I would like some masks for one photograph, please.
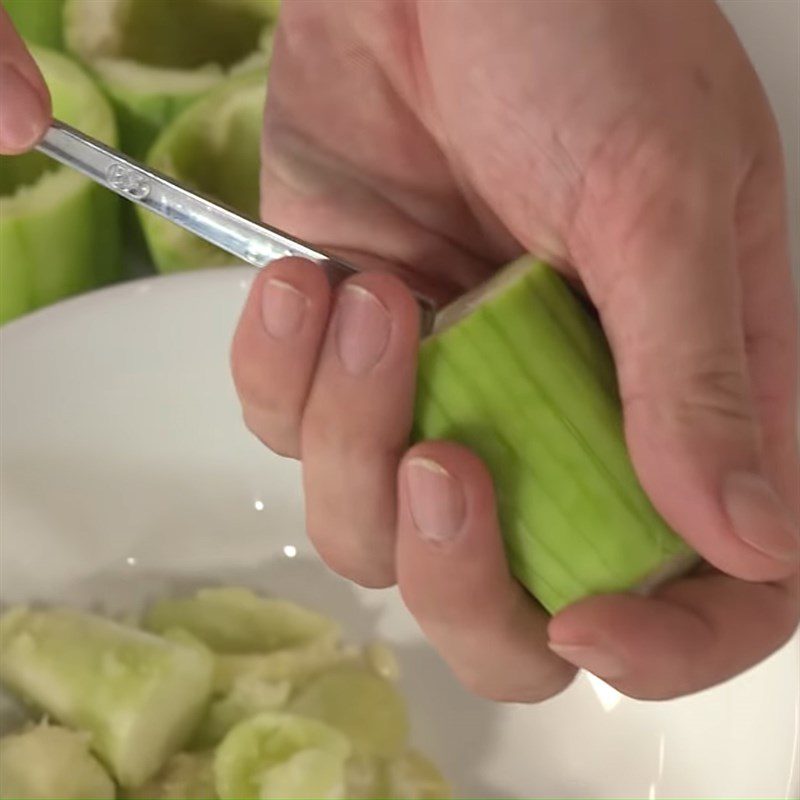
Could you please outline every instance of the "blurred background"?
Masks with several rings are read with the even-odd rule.
[[[279,10],[279,0],[2,0],[22,35],[27,39],[51,89],[56,117],[250,216],[258,216],[259,140],[273,34]],[[145,275],[228,265],[231,257],[163,220],[138,209],[37,153],[18,157],[0,157],[0,324],[60,299],[110,283]],[[800,4],[795,0],[721,0],[720,5],[737,29],[762,78],[778,118],[786,151],[793,261],[796,277],[800,252],[800,91]]]
[[[19,32],[26,39],[50,89],[55,117],[250,216],[258,217],[259,142],[272,38],[279,7],[279,0],[2,0]],[[0,158],[0,324],[60,299],[132,277],[230,264],[231,257],[174,226],[127,203],[79,175],[37,153]]]

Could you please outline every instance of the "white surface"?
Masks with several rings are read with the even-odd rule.
[[[659,704],[628,701],[603,685],[583,679],[560,697],[535,707],[504,707],[472,698],[459,688],[427,646],[394,591],[360,591],[324,571],[305,542],[298,466],[270,454],[244,431],[228,373],[227,347],[251,272],[246,269],[192,274],[130,284],[65,303],[3,328],[0,338],[0,434],[2,441],[0,481],[0,585],[4,603],[26,600],[64,601],[125,609],[182,581],[246,581],[336,614],[358,640],[378,634],[397,644],[412,708],[416,740],[438,759],[464,797],[779,798],[797,795],[798,639],[751,673],[712,691],[680,701]]]

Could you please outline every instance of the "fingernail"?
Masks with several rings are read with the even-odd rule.
[[[548,646],[554,652],[562,658],[576,666],[589,672],[600,678],[612,679],[621,677],[625,672],[625,668],[621,659],[613,653],[594,645],[560,644],[550,642]]]
[[[10,63],[0,62],[0,140],[5,150],[22,151],[34,145],[45,127],[47,111],[42,99],[33,87],[18,69]]]
[[[286,339],[299,331],[302,325],[308,303],[306,296],[292,285],[282,280],[273,278],[267,280],[264,286],[262,296],[262,319],[267,332],[276,339]]]
[[[426,458],[413,458],[406,464],[406,477],[411,515],[421,537],[434,542],[443,542],[451,540],[459,533],[464,521],[465,513],[465,498],[459,481],[437,462]]]
[[[348,284],[343,287],[338,298],[337,307],[336,343],[339,357],[346,371],[352,375],[359,376],[366,374],[378,363],[386,349],[390,337],[391,321],[388,310],[378,298],[362,286],[355,284]]]
[[[737,536],[755,549],[781,562],[794,563],[800,559],[800,529],[788,510],[775,491],[763,477],[754,473],[736,472],[728,476],[723,488],[723,501],[732,526]]]

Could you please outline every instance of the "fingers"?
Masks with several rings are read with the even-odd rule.
[[[510,575],[498,527],[491,480],[483,464],[465,448],[442,442],[428,442],[412,448],[403,460],[399,475],[399,510],[397,556],[398,580],[403,599],[433,644],[467,688],[495,700],[538,701],[559,692],[571,682],[575,670],[547,649],[547,615]]]
[[[333,300],[323,271],[303,259],[284,259],[270,266],[255,280],[236,331],[231,355],[234,379],[247,427],[274,451],[303,459],[307,531],[324,561],[337,572],[366,586],[387,586],[395,581],[394,556],[396,513],[396,469],[408,439],[412,420],[419,321],[415,300],[399,280],[383,273],[362,274],[340,286]]]
[[[394,558],[396,515],[396,469],[408,441],[412,421],[419,321],[415,300],[399,280],[386,274],[367,273],[352,279],[340,287],[303,419],[302,448],[308,533],[323,558],[335,571],[367,586],[387,586],[395,581]]]
[[[785,642],[792,634],[799,615],[797,578],[791,578],[781,583],[749,583],[715,572],[684,579],[662,589],[652,599],[620,594],[588,599],[565,609],[550,622],[549,631],[552,649],[568,661],[597,675],[628,695],[651,700],[671,698],[702,690],[730,678],[756,664]]]
[[[51,117],[50,97],[39,70],[13,26],[7,12],[0,5],[0,153],[8,155],[19,154],[33,147],[43,135]]]
[[[760,171],[752,176],[737,209],[737,253],[718,259],[731,247],[727,232],[711,236],[706,246],[696,247],[703,237],[691,236],[689,247],[677,240],[673,260],[665,237],[651,239],[639,263],[652,264],[654,272],[668,270],[657,286],[663,304],[678,320],[672,326],[660,324],[661,337],[633,312],[618,321],[617,344],[631,359],[642,357],[641,342],[650,334],[659,343],[649,349],[655,368],[657,356],[666,375],[654,378],[638,367],[627,373],[628,385],[658,387],[670,399],[660,414],[653,413],[655,388],[646,389],[637,409],[629,406],[627,422],[631,445],[647,487],[660,486],[662,503],[666,490],[647,469],[658,470],[658,449],[663,450],[663,464],[671,467],[672,491],[687,503],[681,531],[719,567],[746,578],[771,578],[791,571],[795,528],[789,509],[798,491],[797,449],[795,427],[796,327],[785,242],[784,211],[780,193],[780,169],[769,176]],[[647,699],[672,698],[711,687],[758,663],[790,637],[800,616],[797,575],[775,583],[748,583],[711,571],[664,586],[651,598],[615,595],[589,599],[564,610],[549,623],[551,647],[567,660],[594,673],[630,695]],[[714,486],[724,486],[724,472],[731,464],[756,467],[755,476],[740,479],[740,496],[730,498],[717,522],[704,529],[701,500],[681,478],[680,469],[706,478],[706,496],[714,499]],[[739,530],[756,555],[733,549],[725,533]],[[647,310],[658,323],[659,305],[645,287],[638,287]],[[685,374],[675,366],[679,354],[701,380],[674,380]],[[733,259],[738,259],[742,283],[741,300],[735,291]],[[666,435],[680,431],[682,447],[670,451]],[[762,431],[763,455],[756,436],[736,436],[751,426]],[[698,342],[709,348],[705,369],[699,369]],[[755,402],[748,401],[739,374],[749,377]],[[686,254],[685,270],[671,268],[681,251]],[[696,309],[690,308],[684,295],[700,292]],[[740,302],[743,307],[745,338],[739,332]],[[682,415],[674,399],[683,391],[685,401]],[[722,357],[735,342],[735,359]],[[766,548],[772,564],[760,557]],[[716,393],[712,376],[719,369]],[[688,533],[695,518],[695,535]]]
[[[800,548],[797,523],[775,490],[762,458],[759,422],[752,398],[741,315],[741,289],[737,275],[732,199],[715,187],[677,177],[660,182],[657,196],[642,198],[641,212],[628,219],[629,227],[615,230],[596,266],[594,293],[615,354],[625,414],[626,435],[638,475],[658,510],[708,561],[729,574],[749,580],[772,580],[788,576],[797,568]]]
[[[302,416],[329,315],[330,291],[327,279],[318,267],[303,259],[289,258],[275,262],[260,273],[253,284],[234,337],[231,357],[234,380],[243,408],[244,419],[250,430],[276,453],[295,457],[300,456],[300,429]]]

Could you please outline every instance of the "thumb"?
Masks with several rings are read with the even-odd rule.
[[[0,154],[13,155],[20,154],[33,147],[45,132],[51,116],[50,97],[38,67],[15,30],[7,12],[0,5]]]
[[[612,230],[592,271],[596,286],[589,284],[615,355],[624,410],[626,437],[639,478],[660,514],[710,563],[735,577],[752,580],[773,580],[792,574],[800,558],[799,528],[768,479],[762,465],[759,424],[750,391],[736,259],[733,200],[719,197],[719,189],[704,194],[695,184],[691,191],[661,192],[656,201],[639,205],[647,210],[623,234]]]

